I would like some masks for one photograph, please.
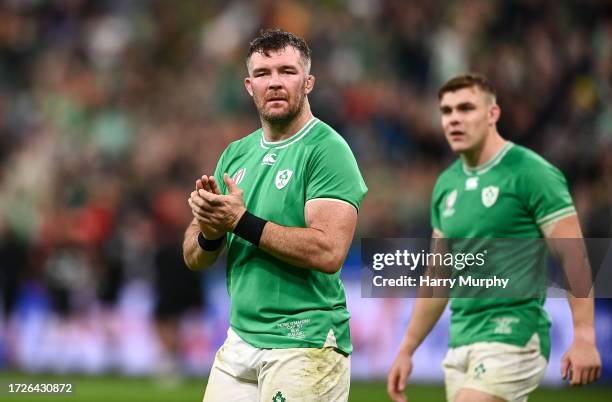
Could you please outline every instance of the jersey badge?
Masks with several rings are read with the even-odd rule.
[[[277,154],[275,153],[269,153],[265,155],[262,161],[262,164],[269,165],[273,165],[276,161]]]
[[[494,205],[498,197],[499,193],[499,187],[495,186],[489,186],[482,189],[481,197],[483,205],[488,208]]]
[[[282,189],[287,185],[291,178],[294,172],[288,169],[284,169],[279,171],[278,172],[275,179],[275,184],[278,190]]]
[[[448,217],[452,216],[455,212],[454,208],[453,208],[457,198],[457,190],[455,189],[447,196],[445,204],[446,208],[443,212],[443,217]]]
[[[272,399],[272,402],[286,402],[286,398],[283,395],[281,391],[278,391]]]
[[[246,168],[241,168],[234,174],[233,179],[233,180],[237,186],[244,178],[246,172]]]
[[[465,190],[468,191],[477,189],[478,185],[478,177],[470,177],[466,180],[465,185]]]

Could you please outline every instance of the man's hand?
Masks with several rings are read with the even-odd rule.
[[[412,357],[410,354],[400,351],[393,364],[388,375],[387,382],[387,392],[392,401],[397,402],[408,402],[404,392],[407,382],[412,370]]]
[[[224,174],[224,181],[227,187],[229,194],[223,195],[213,192],[207,191],[203,188],[191,193],[190,202],[194,215],[201,226],[203,225],[218,233],[224,234],[233,231],[242,216],[246,211],[243,198],[243,192],[227,174]],[[212,182],[215,187],[214,178]]]
[[[563,357],[561,361],[561,374],[563,379],[569,379],[571,385],[585,385],[593,382],[599,378],[601,374],[601,359],[594,341],[594,337],[586,336],[582,336],[579,334],[575,334],[573,343]]]
[[[201,191],[213,194],[220,195],[220,191],[213,176],[209,176],[203,175],[200,179],[196,180],[194,193],[192,192],[188,201],[199,228],[206,239],[212,240],[220,238],[225,235],[226,232],[221,231],[211,227],[204,222],[203,217],[203,211],[200,206],[202,202],[199,192]]]

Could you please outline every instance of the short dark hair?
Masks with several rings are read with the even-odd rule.
[[[475,86],[481,89],[481,90],[490,94],[494,97],[496,97],[496,92],[494,88],[487,78],[483,75],[478,73],[468,73],[460,75],[454,77],[445,83],[438,91],[438,99],[441,100],[444,94],[448,92],[453,92],[461,89]]]
[[[250,42],[246,58],[247,66],[248,68],[248,62],[253,53],[259,53],[268,56],[270,52],[278,51],[283,49],[289,45],[299,51],[307,71],[309,70],[311,61],[311,51],[305,40],[289,32],[279,29],[262,29],[256,37]]]

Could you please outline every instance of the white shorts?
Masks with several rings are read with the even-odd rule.
[[[230,327],[226,340],[216,355],[203,399],[204,402],[254,402],[335,401],[348,401],[350,378],[350,358],[329,347],[320,348],[259,349],[244,342]]]
[[[444,370],[447,402],[452,402],[461,388],[468,388],[478,390],[498,397],[510,402],[526,402],[529,394],[536,389],[543,377],[548,362],[541,354],[538,334],[534,335],[524,347],[496,342],[480,342],[455,348],[450,348],[442,364]]]

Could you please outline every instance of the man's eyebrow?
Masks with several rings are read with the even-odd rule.
[[[260,72],[270,71],[269,70],[269,68],[265,67],[258,67],[253,69],[253,73]]]

